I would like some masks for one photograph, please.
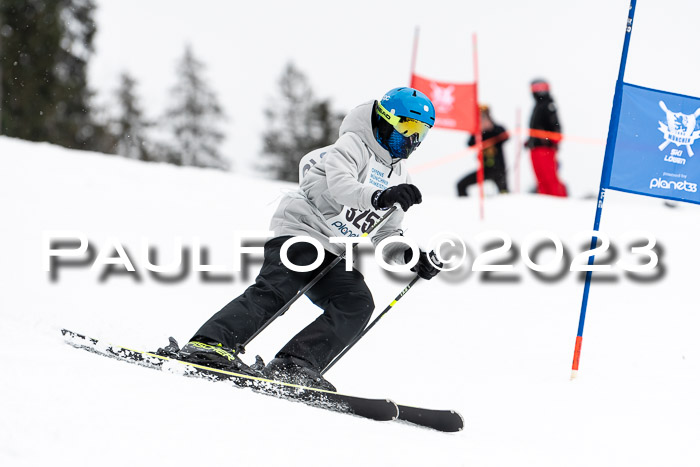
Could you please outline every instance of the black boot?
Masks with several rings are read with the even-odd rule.
[[[228,348],[223,346],[219,343],[207,343],[197,340],[193,340],[181,348],[178,354],[178,359],[186,362],[251,376],[258,377],[264,377],[261,371],[253,369],[246,364],[236,355],[234,350]]]
[[[322,376],[320,372],[311,367],[306,361],[290,356],[288,357],[276,358],[270,361],[264,369],[263,372],[267,378],[282,382],[329,391],[336,392],[336,388]]]
[[[157,355],[176,359],[178,358],[178,354],[180,350],[179,345],[174,337],[169,337],[169,344],[163,348],[158,348],[154,353]]]

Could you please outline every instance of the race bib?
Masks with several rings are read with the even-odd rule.
[[[363,211],[358,209],[345,206],[338,215],[326,220],[334,236],[357,237],[361,236],[369,231],[382,216],[383,211],[379,211],[372,208]],[[375,158],[372,159],[364,184],[380,190],[384,190],[390,187],[405,183],[407,177],[405,169],[401,175],[393,173],[391,178],[387,177],[391,170],[391,168],[385,166]],[[373,230],[367,237],[371,238],[376,234],[377,230]]]

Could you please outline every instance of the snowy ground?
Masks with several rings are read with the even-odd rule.
[[[485,281],[480,273],[443,274],[431,282],[419,282],[391,313],[327,375],[344,393],[391,398],[403,404],[460,410],[467,422],[464,432],[448,435],[397,423],[380,423],[314,409],[215,384],[164,374],[97,357],[64,345],[58,331],[62,326],[131,347],[152,349],[165,343],[170,334],[183,341],[208,317],[245,288],[257,272],[258,262],[226,282],[208,283],[192,272],[183,280],[163,284],[149,274],[140,251],[143,236],[160,251],[159,263],[170,259],[176,236],[192,247],[196,237],[209,251],[209,262],[231,266],[233,233],[266,229],[280,193],[291,185],[205,170],[145,164],[0,137],[0,217],[2,221],[0,355],[3,365],[0,389],[0,464],[9,465],[321,465],[619,466],[698,465],[700,429],[700,346],[696,338],[700,317],[692,298],[700,256],[696,243],[700,228],[697,206],[666,207],[658,200],[608,192],[602,225],[623,259],[629,250],[621,236],[638,229],[653,233],[662,247],[660,278],[646,282],[635,281],[617,269],[614,280],[592,286],[579,379],[568,381],[583,284],[571,272],[549,283],[536,278],[516,256],[515,281]],[[476,202],[424,193],[424,204],[410,209],[406,232],[424,246],[436,232],[455,232],[479,252],[478,234],[495,228],[508,234],[519,246],[530,233],[545,229],[560,237],[571,254],[585,241],[573,237],[591,228],[595,201],[519,195],[487,199],[485,221],[479,221]],[[60,268],[55,282],[42,269],[42,234],[58,230],[83,231],[96,251],[110,254],[110,237],[124,245],[139,274],[112,274],[100,282],[104,267]],[[260,353],[266,360],[319,311],[304,298],[248,348],[247,357]],[[409,277],[391,278],[379,269],[368,251],[360,259],[379,311],[402,289]]]

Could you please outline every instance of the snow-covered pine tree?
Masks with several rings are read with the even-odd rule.
[[[263,135],[263,156],[266,162],[259,168],[271,174],[277,179],[296,182],[298,178],[298,165],[301,158],[312,150],[334,143],[338,136],[338,130],[344,114],[332,111],[330,99],[316,99],[308,79],[305,74],[298,69],[290,62],[285,67],[279,79],[279,94],[271,100],[265,111],[267,121],[266,130]]]
[[[149,127],[153,126],[152,122],[147,121],[144,117],[136,91],[137,82],[129,73],[123,72],[120,77],[120,84],[116,92],[117,104],[117,114],[113,122],[113,130],[116,140],[116,148],[117,154],[128,158],[145,161],[155,161],[159,159],[155,156],[153,146],[149,141],[146,133]]]
[[[187,45],[183,56],[177,67],[176,75],[178,79],[171,93],[172,106],[166,113],[166,123],[172,130],[174,134],[174,142],[170,146],[169,161],[178,165],[206,167],[228,170],[229,165],[219,152],[219,146],[225,135],[217,128],[224,117],[224,113],[215,94],[201,76],[204,66],[194,55],[191,47]]]

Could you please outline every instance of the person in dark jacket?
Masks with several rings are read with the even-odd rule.
[[[530,148],[532,164],[537,181],[537,193],[563,197],[567,196],[566,188],[559,178],[557,172],[558,168],[557,157],[558,144],[561,139],[561,125],[558,118],[556,107],[550,93],[549,83],[542,79],[538,79],[531,82],[531,90],[536,103],[530,119],[530,136],[526,143],[526,147]]]
[[[480,110],[482,137],[483,148],[484,180],[492,180],[497,186],[500,193],[508,193],[506,167],[504,155],[502,146],[504,142],[508,140],[509,136],[506,130],[500,125],[494,123],[491,117],[489,107],[485,105],[480,105]],[[457,185],[458,196],[468,196],[467,191],[468,187],[477,183],[477,171],[469,174],[460,180]],[[476,145],[476,138],[473,134],[468,141],[468,146],[472,147]]]

